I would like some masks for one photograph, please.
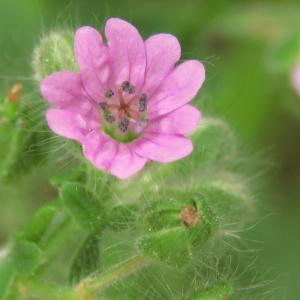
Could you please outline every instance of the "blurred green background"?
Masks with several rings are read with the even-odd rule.
[[[110,1],[90,0],[0,0],[0,93],[3,97],[11,85],[18,81],[24,84],[24,94],[31,94],[32,73],[31,64],[33,49],[43,35],[52,30],[64,28],[74,29],[82,25],[91,25],[102,29],[105,20],[111,16],[117,16],[128,20],[138,27],[144,38],[152,34],[162,32],[170,32],[178,37],[182,45],[183,59],[196,58],[204,62],[207,72],[207,79],[198,102],[204,114],[215,116],[227,120],[241,141],[242,146],[247,153],[245,165],[241,160],[241,168],[248,166],[253,160],[254,178],[250,178],[256,185],[256,192],[255,196],[258,200],[260,216],[250,235],[255,239],[261,241],[259,255],[265,263],[263,270],[256,270],[264,273],[268,272],[275,281],[274,288],[278,288],[278,299],[300,299],[300,187],[300,99],[293,90],[290,79],[293,68],[300,56],[300,4],[298,0],[271,1],[167,0],[140,1],[136,0]],[[0,247],[6,243],[11,233],[25,224],[48,191],[47,183],[48,171],[47,167],[43,167],[43,172],[37,171],[27,178],[23,178],[17,186],[0,186]]]

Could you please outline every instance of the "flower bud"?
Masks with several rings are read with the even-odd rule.
[[[145,212],[145,226],[148,232],[141,240],[139,246],[141,251],[146,255],[154,257],[173,266],[179,267],[185,265],[189,260],[191,256],[191,248],[194,246],[199,246],[203,245],[208,241],[215,231],[219,222],[216,217],[210,209],[201,195],[195,193],[191,194],[178,191],[170,191],[165,198],[155,201],[148,206]]]
[[[43,38],[40,43],[36,48],[34,52],[33,61],[33,65],[35,77],[36,81],[40,81],[52,73],[63,70],[76,71],[77,67],[74,57],[73,52],[73,33],[68,31],[60,31],[58,32],[53,32]]]

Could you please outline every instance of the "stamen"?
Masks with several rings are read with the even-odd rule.
[[[110,89],[105,92],[105,97],[110,98],[114,96],[114,94],[113,90]]]
[[[130,85],[128,89],[128,93],[131,94],[133,94],[135,91],[135,87],[131,85]]]
[[[129,124],[129,120],[126,118],[124,118],[120,120],[119,127],[120,131],[125,132],[127,131]]]
[[[112,115],[106,115],[105,118],[107,122],[112,123],[115,121],[115,117]]]
[[[131,114],[135,115],[136,118],[140,118],[140,113],[137,111],[133,109],[129,108],[127,110],[130,115],[133,115]]]
[[[139,96],[138,95],[134,95],[127,103],[127,106],[131,106],[132,105],[138,100]]]
[[[108,104],[106,107],[109,109],[120,109],[120,105],[116,104]]]
[[[102,110],[106,110],[107,108],[107,102],[100,102],[99,105]]]
[[[125,81],[112,89],[107,89],[104,94],[105,98],[98,104],[101,109],[101,113],[105,132],[113,138],[126,143],[136,139],[146,128],[148,123],[146,114],[147,108],[148,97],[146,93],[138,93],[135,86],[131,85],[130,81]]]
[[[139,110],[140,112],[144,112],[147,108],[147,96],[146,94],[142,94],[139,100]]]
[[[130,85],[129,81],[124,81],[121,85],[121,89],[124,91],[128,91],[129,87],[130,89]]]
[[[135,87],[131,85],[129,81],[124,81],[121,85],[122,92],[123,91],[128,92],[130,94],[134,94],[135,91]]]

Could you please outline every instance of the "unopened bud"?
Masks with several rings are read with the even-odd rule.
[[[215,215],[210,209],[201,195],[197,194],[192,194],[175,191],[168,193],[168,197],[155,201],[148,206],[145,212],[145,226],[146,232],[139,245],[142,252],[146,255],[155,257],[162,261],[175,266],[181,266],[189,261],[191,254],[191,247],[196,246],[200,246],[206,243],[214,233],[218,225],[218,221]],[[180,252],[180,259],[177,257]]]
[[[8,100],[13,103],[17,103],[20,99],[23,88],[23,85],[19,83],[15,83],[10,89],[7,95]]]
[[[64,70],[76,71],[78,67],[75,61],[73,51],[73,33],[66,31],[60,31],[58,32],[53,32],[43,38],[40,43],[36,48],[34,52],[33,61],[33,66],[35,75],[35,79],[38,81],[42,80],[52,73],[59,71]]]

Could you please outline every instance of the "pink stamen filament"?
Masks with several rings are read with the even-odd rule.
[[[108,104],[107,107],[109,109],[119,109],[122,107],[118,104]]]
[[[136,101],[140,98],[138,97],[140,96],[136,95],[130,99],[127,104],[127,106],[130,106],[136,102],[138,102]]]
[[[135,115],[137,117],[135,118],[140,118],[140,113],[137,111],[133,109],[129,108],[128,107],[127,111],[130,112],[130,113]]]

